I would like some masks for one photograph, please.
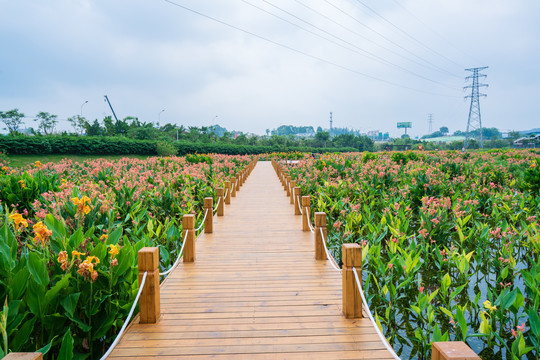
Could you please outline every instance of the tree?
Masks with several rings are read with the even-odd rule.
[[[74,129],[77,134],[83,134],[85,130],[88,123],[86,119],[82,116],[78,115],[76,115],[67,119],[69,123],[70,122]]]
[[[0,117],[2,121],[7,127],[7,129],[11,135],[19,132],[19,129],[22,123],[23,119],[25,115],[22,113],[17,110],[19,109],[13,109],[6,112],[0,112]]]
[[[34,121],[39,122],[38,129],[46,135],[51,134],[54,130],[55,127],[58,122],[57,117],[59,116],[51,114],[47,112],[39,112],[34,119]]]
[[[99,123],[97,119],[95,119],[93,123],[93,124],[88,123],[88,121],[85,125],[85,128],[87,136],[101,136],[103,132],[103,130]]]
[[[317,132],[315,135],[315,139],[318,145],[319,146],[326,147],[326,143],[329,139],[330,137],[330,133],[328,132],[320,131],[322,132]]]
[[[449,131],[448,127],[443,126],[443,127],[440,128],[440,132],[444,135],[442,136],[446,136],[449,132]]]

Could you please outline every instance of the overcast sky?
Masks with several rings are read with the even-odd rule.
[[[380,130],[396,136],[403,132],[395,127],[399,121],[412,121],[413,127],[409,133],[416,136],[428,133],[428,114],[433,113],[433,130],[445,125],[452,131],[466,129],[469,102],[464,100],[465,68],[486,66],[487,98],[481,98],[482,125],[503,130],[524,130],[539,127],[540,71],[540,2],[536,0],[172,0],[0,0],[0,112],[16,108],[26,114],[27,126],[34,126],[32,119],[38,112],[45,111],[59,115],[61,129],[70,129],[65,119],[81,112],[90,121],[112,114],[103,97],[108,95],[118,117],[135,116],[144,121],[196,126],[219,124],[229,129],[264,134],[265,130],[288,124],[329,127],[329,113],[333,111],[335,127],[348,127],[363,131]]]

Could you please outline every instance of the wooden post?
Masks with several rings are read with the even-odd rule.
[[[236,187],[236,191],[240,191],[240,174],[236,174],[236,182],[235,180]]]
[[[290,184],[290,194],[287,195],[290,196],[290,204],[294,204],[294,189],[296,186],[296,181],[291,181]]]
[[[291,180],[289,176],[286,180],[286,193],[287,197],[291,196],[291,191],[292,187],[291,187],[294,183],[294,181],[291,181]]]
[[[231,194],[232,190],[231,187],[231,182],[229,181],[225,181],[225,190],[226,194],[225,198],[224,203],[228,205],[231,203]]]
[[[231,177],[231,195],[232,197],[236,197],[236,179],[235,177]]]
[[[326,213],[322,212],[315,212],[315,225],[314,229],[315,241],[314,240],[315,246],[315,260],[327,260],[327,256],[324,247],[323,241],[326,241],[327,235],[327,220]],[[324,235],[324,240],[321,234],[321,228]]]
[[[310,196],[302,196],[301,201],[303,211],[302,218],[302,228],[304,232],[310,231],[309,223],[308,223],[310,219]]]
[[[37,352],[33,353],[13,352],[2,358],[2,360],[40,360],[44,359],[42,353]]]
[[[213,199],[212,197],[208,197],[204,199],[204,213],[206,216],[204,223],[204,232],[209,234],[213,232]]]
[[[295,215],[301,215],[301,205],[300,200],[301,194],[300,187],[297,186],[293,188],[294,205],[295,211]]]
[[[362,253],[360,245],[356,244],[352,244],[343,244],[342,249],[342,258],[343,262],[342,273],[342,303],[343,313],[346,318],[362,318],[362,301],[352,268],[356,268],[360,281],[363,278],[361,277]]]
[[[218,201],[217,215],[221,217],[222,216],[224,216],[224,189],[222,188],[218,188],[216,189]]]
[[[459,341],[452,342],[432,342],[432,360],[480,360],[480,358],[466,343]]]
[[[186,244],[184,248],[183,262],[194,262],[196,257],[195,244],[195,217],[193,214],[187,214],[183,216],[182,221],[183,231],[182,235],[186,240]],[[187,238],[186,235],[186,231],[188,231]]]
[[[139,273],[138,277],[140,286],[145,272],[147,272],[146,281],[139,300],[140,318],[140,324],[155,324],[159,320],[160,314],[160,304],[159,259],[159,249],[156,247],[145,247],[138,251],[138,265]]]

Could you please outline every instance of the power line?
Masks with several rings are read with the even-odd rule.
[[[337,10],[353,20],[370,31],[376,34],[387,41],[392,44],[413,56],[421,60],[437,69],[454,77],[461,78],[461,77],[447,70],[440,67],[426,59],[415,54],[398,43],[390,39],[381,33],[369,26],[365,24],[356,18],[332,3],[328,0],[323,0]]]
[[[376,41],[372,40],[356,31],[355,31],[324,14],[316,10],[310,6],[298,0],[294,0],[294,1],[320,16],[340,27],[353,34],[359,37],[380,48],[389,52],[406,60],[414,63],[417,65],[424,67],[428,69],[447,74],[448,72],[439,69],[433,66],[426,64],[405,56],[387,47],[383,46]]]
[[[472,59],[472,56],[456,46],[456,45],[449,40],[431,27],[423,21],[411,11],[403,5],[398,1],[396,0],[391,0],[400,7],[412,17],[425,27],[432,32],[451,46],[455,49],[460,52],[467,57]]]
[[[376,15],[409,38],[416,42],[428,50],[441,57],[461,68],[464,67],[453,60],[438,52],[422,42],[399,27],[390,21],[373,9],[366,4],[361,0],[355,0]]]
[[[354,52],[360,55],[365,56],[386,65],[391,66],[400,70],[408,73],[427,81],[452,89],[454,89],[454,87],[440,82],[426,77],[387,60],[373,53],[363,49],[309,22],[295,15],[290,12],[279,7],[266,0],[261,0],[271,6],[304,23],[336,39],[365,53],[371,56],[367,56],[354,50],[345,47],[346,49]],[[304,28],[264,9],[245,0],[241,0],[241,1],[277,18],[283,21],[298,27],[316,36],[320,37],[337,45],[343,47],[342,45]]]
[[[287,45],[278,42],[244,29],[193,9],[187,7],[171,0],[163,0],[163,1],[172,5],[183,9],[187,11],[200,16],[216,22],[259,39],[270,43],[277,46],[299,54],[349,72],[390,85],[420,93],[444,97],[457,97],[452,95],[440,94],[426,91],[410,87],[379,78],[378,77],[361,72],[322,58],[318,56],[310,54]]]

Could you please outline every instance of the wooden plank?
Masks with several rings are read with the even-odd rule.
[[[334,359],[392,359],[368,318],[345,319],[342,314],[342,274],[334,270],[328,261],[315,261],[313,233],[302,230],[302,218],[294,215],[294,210],[269,163],[259,163],[245,183],[226,206],[225,216],[214,218],[213,233],[206,233],[195,239],[197,253],[195,262],[182,262],[161,285],[161,318],[157,324],[140,324],[136,317],[110,358],[148,359],[158,357],[170,359]],[[241,183],[240,179],[234,183],[235,187]]]

